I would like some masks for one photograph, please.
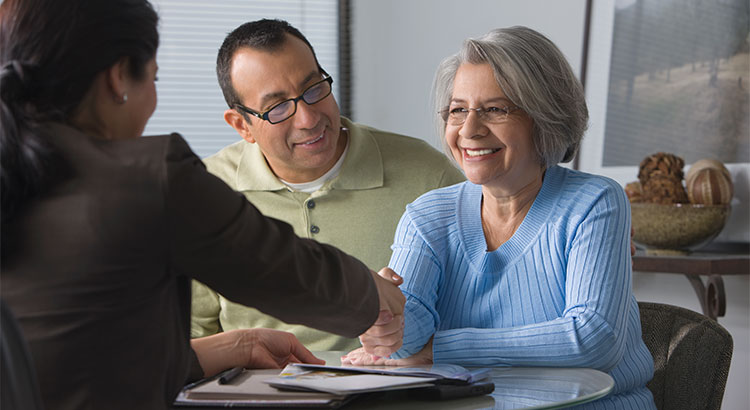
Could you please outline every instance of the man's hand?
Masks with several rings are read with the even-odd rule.
[[[377,356],[386,356],[396,351],[401,346],[403,338],[403,313],[405,298],[398,287],[404,280],[392,270],[386,267],[376,273],[372,271],[373,278],[377,286],[380,299],[380,313],[374,325],[359,337],[366,353]]]
[[[318,359],[291,333],[271,329],[257,328],[255,329],[239,329],[191,340],[191,346],[195,352],[204,371],[204,377],[209,377],[229,368],[235,367],[254,368],[281,368],[289,363],[302,363],[325,364],[325,361]]]

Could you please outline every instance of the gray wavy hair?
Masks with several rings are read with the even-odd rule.
[[[436,72],[433,88],[435,112],[447,107],[451,99],[455,75],[460,65],[465,63],[476,64],[488,63],[492,67],[496,81],[508,99],[525,111],[533,120],[532,138],[540,162],[545,168],[572,160],[577,152],[584,133],[588,125],[588,113],[583,88],[561,51],[546,36],[526,27],[517,26],[493,30],[479,38],[465,40],[460,51],[442,61]],[[445,142],[445,123],[440,116],[435,115],[437,130],[447,154],[453,158]]]

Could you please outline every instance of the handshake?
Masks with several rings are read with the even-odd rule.
[[[362,347],[351,352],[341,358],[342,364],[360,365],[411,365],[432,363],[432,345],[431,341],[417,354],[408,358],[399,360],[386,358],[402,346],[404,331],[404,312],[405,297],[397,287],[403,283],[403,279],[390,268],[385,267],[378,272],[371,271],[378,290],[380,301],[380,311],[376,322],[363,334],[359,336]]]
[[[370,271],[377,286],[380,302],[380,311],[376,322],[363,334],[359,338],[365,353],[378,357],[388,356],[396,351],[401,347],[403,339],[404,321],[403,311],[404,311],[405,298],[398,286],[403,283],[403,279],[388,267],[384,267],[377,273]]]

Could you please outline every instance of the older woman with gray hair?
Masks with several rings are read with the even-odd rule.
[[[557,163],[572,160],[587,126],[588,116],[583,89],[560,50],[542,34],[523,26],[494,30],[480,38],[466,40],[460,52],[443,61],[437,71],[434,88],[439,131],[447,151],[465,173],[467,182],[427,193],[408,206],[397,228],[390,267],[404,277],[402,291],[406,294],[404,345],[386,361],[355,350],[342,360],[355,364],[406,364],[440,362],[477,366],[541,366],[594,368],[610,373],[616,385],[608,397],[584,406],[599,409],[655,409],[653,398],[646,385],[653,375],[653,360],[642,340],[638,306],[631,289],[630,206],[621,186],[607,178],[567,169]],[[395,341],[383,340],[382,345],[396,345]]]

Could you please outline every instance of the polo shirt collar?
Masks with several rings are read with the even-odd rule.
[[[364,128],[354,123],[345,117],[341,117],[342,126],[348,129],[350,141],[349,150],[337,178],[332,181],[331,188],[336,189],[348,189],[352,190],[376,188],[383,186],[384,175],[382,155],[373,135]]]
[[[275,191],[287,188],[273,173],[267,163],[265,158],[257,144],[246,142],[243,146],[237,166],[236,181],[236,190],[241,191]]]
[[[349,148],[338,176],[329,184],[323,185],[335,189],[354,190],[381,187],[383,183],[383,164],[381,152],[371,133],[344,117],[341,117],[342,126],[349,129]],[[257,144],[245,143],[237,166],[236,185],[238,191],[276,191],[288,188],[272,172]]]

